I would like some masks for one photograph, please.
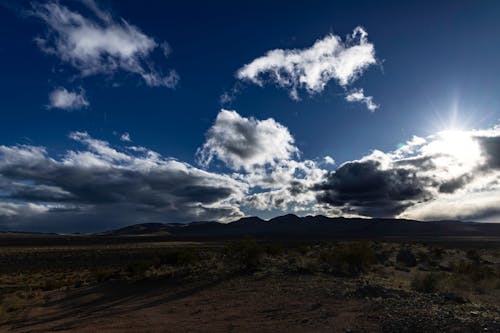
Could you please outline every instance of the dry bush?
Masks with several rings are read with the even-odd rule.
[[[411,287],[416,291],[429,293],[437,291],[439,282],[443,279],[443,276],[440,274],[432,272],[433,273],[421,274],[415,274],[411,282]]]
[[[107,281],[117,276],[117,272],[114,269],[110,268],[97,268],[91,271],[91,277],[94,281],[98,283]]]
[[[351,242],[349,243],[339,244],[331,250],[325,251],[320,254],[320,261],[327,264],[329,271],[334,274],[341,276],[345,276],[352,277],[360,275],[362,273],[367,272],[375,260],[375,254],[374,252],[367,242]]]
[[[456,273],[465,275],[471,279],[472,281],[477,282],[481,280],[488,279],[493,277],[497,274],[494,269],[484,264],[481,264],[477,262],[469,262],[462,260],[452,264],[452,270]]]
[[[9,313],[14,312],[21,309],[25,306],[26,300],[19,295],[19,293],[13,293],[5,296],[2,300],[0,304],[0,308],[1,308],[0,312],[3,312],[4,314],[5,315]]]
[[[266,247],[259,243],[254,239],[248,237],[242,240],[233,242],[226,246],[225,253],[228,258],[232,261],[236,261],[238,265],[242,265],[244,269],[249,270],[256,270],[259,266],[266,252]]]

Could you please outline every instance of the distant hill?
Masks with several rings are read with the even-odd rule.
[[[330,218],[322,215],[301,217],[291,214],[276,217],[268,221],[255,217],[248,217],[226,224],[215,222],[197,222],[186,224],[171,224],[151,223],[134,225],[99,234],[105,236],[163,236],[174,239],[210,239],[235,238],[247,235],[258,237],[299,239],[358,238],[407,237],[411,238],[426,237],[500,237],[500,224],[452,221],[441,221],[425,222],[413,220],[395,219],[378,219],[344,218],[340,217]]]
[[[125,235],[151,235],[156,234],[169,235],[170,226],[169,224],[155,223],[146,223],[142,224],[138,224],[129,226],[108,232],[103,233],[105,236],[110,234],[118,236]]]

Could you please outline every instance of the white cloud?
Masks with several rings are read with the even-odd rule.
[[[364,91],[361,87],[360,89],[354,89],[349,92],[346,96],[346,100],[349,102],[360,102],[365,104],[368,110],[369,110],[373,112],[380,106],[373,102],[373,97],[371,96],[366,96],[364,95]]]
[[[328,165],[335,165],[336,162],[335,161],[332,157],[328,156],[325,156],[323,159],[324,163]]]
[[[22,214],[25,216],[34,216],[40,214],[45,213],[51,208],[46,205],[41,204],[23,203],[22,204],[16,203],[10,203],[0,202],[0,218],[14,218]]]
[[[111,14],[101,9],[98,5],[94,0],[81,0],[96,16],[104,22],[108,22],[109,23],[113,21]]]
[[[496,185],[496,188],[486,191],[474,191],[441,196],[429,202],[414,205],[401,214],[400,217],[422,220],[444,220],[457,219],[465,221],[496,222],[500,222],[500,187]]]
[[[132,158],[128,155],[120,152],[115,149],[111,148],[106,141],[98,140],[93,138],[86,132],[73,132],[68,136],[73,140],[86,144],[89,150],[99,154],[100,158],[106,161],[111,162],[129,161]]]
[[[329,81],[335,79],[342,88],[353,82],[368,67],[376,62],[374,45],[367,40],[367,33],[363,28],[357,27],[345,42],[338,36],[330,34],[314,43],[310,48],[285,50],[279,49],[268,51],[265,55],[254,60],[237,71],[237,79],[247,80],[262,87],[265,75],[278,86],[289,89],[290,96],[294,99],[299,99],[298,89],[305,88],[311,94],[322,92]]]
[[[280,124],[271,118],[264,120],[258,120],[252,117],[248,118],[240,116],[236,111],[221,110],[216,119],[215,124],[207,131],[207,139],[202,148],[198,149],[197,153],[200,164],[207,166],[211,163],[215,156],[229,167],[236,170],[243,169],[247,171],[253,170],[254,168],[268,164],[273,165],[278,161],[288,159],[299,151],[294,145],[294,140],[287,128]]]
[[[322,213],[323,211],[314,208],[316,202],[316,192],[311,189],[326,176],[327,171],[319,167],[316,162],[309,160],[300,161],[290,159],[281,161],[274,166],[269,168],[258,168],[249,173],[242,175],[232,175],[237,179],[246,182],[253,191],[252,193],[246,196],[242,204],[258,210],[280,210],[284,212],[294,211],[296,213]]]
[[[300,215],[315,214],[374,217],[399,217],[428,220],[443,219],[460,219],[478,221],[499,221],[500,212],[500,127],[481,130],[457,131],[443,131],[425,138],[414,137],[396,150],[385,152],[377,150],[359,159],[341,164],[334,172],[322,168],[336,162],[329,156],[316,160],[302,160],[288,128],[272,119],[260,120],[239,115],[236,111],[221,110],[207,134],[207,140],[198,153],[199,162],[206,166],[214,159],[222,161],[232,170],[228,172],[214,172],[201,169],[140,146],[116,147],[105,141],[91,137],[87,132],[73,132],[68,136],[84,146],[82,150],[68,150],[59,157],[51,157],[45,147],[27,146],[0,146],[0,227],[24,225],[30,228],[40,225],[74,223],[80,228],[88,223],[97,223],[87,229],[100,230],[128,223],[209,220],[232,221],[249,212],[294,212]]]
[[[46,23],[49,29],[45,36],[36,38],[36,42],[44,52],[58,56],[61,60],[71,65],[80,72],[83,77],[96,74],[113,74],[120,70],[136,74],[142,77],[148,86],[162,86],[174,88],[178,80],[178,74],[172,70],[166,76],[154,66],[150,56],[157,49],[165,51],[165,44],[160,44],[123,19],[114,20],[110,14],[102,10],[91,0],[83,1],[95,15],[95,19],[86,17],[61,5],[57,2],[51,2],[33,5],[32,14]]]
[[[129,133],[127,132],[123,133],[120,137],[120,140],[124,142],[130,142],[132,141]]]
[[[89,103],[85,96],[85,91],[81,88],[79,92],[71,92],[64,88],[60,87],[52,91],[49,95],[49,108],[57,108],[67,110],[74,110],[84,108],[89,106]]]
[[[294,140],[286,127],[278,123],[273,119],[260,120],[242,117],[236,111],[221,110],[214,124],[207,133],[207,140],[201,149],[197,153],[199,162],[206,167],[215,157],[224,163],[230,168],[236,171],[232,174],[232,178],[248,185],[249,192],[240,203],[244,207],[259,210],[276,210],[302,212],[313,212],[312,207],[316,202],[316,193],[310,189],[323,179],[327,171],[319,167],[315,161],[299,159],[299,150],[294,144]],[[330,156],[325,160],[334,161]]]

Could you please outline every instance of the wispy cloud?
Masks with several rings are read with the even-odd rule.
[[[52,91],[49,95],[49,108],[56,108],[70,111],[79,109],[87,107],[90,105],[88,101],[85,96],[85,92],[82,88],[79,92],[69,91],[65,88],[59,87]]]
[[[170,70],[168,74],[162,73],[153,63],[151,56],[156,49],[165,52],[167,44],[159,43],[135,26],[130,24],[122,18],[115,20],[111,14],[100,9],[93,0],[83,1],[93,14],[95,18],[85,16],[62,5],[58,2],[34,3],[31,14],[40,19],[47,25],[48,29],[46,35],[37,37],[36,41],[42,51],[56,56],[79,71],[82,76],[101,74],[111,75],[119,71],[129,72],[139,75],[148,86],[163,86],[171,88],[175,87],[179,78],[175,70]]]
[[[127,132],[123,133],[120,137],[120,140],[124,142],[130,142],[132,141],[129,133]]]
[[[357,27],[345,42],[339,36],[331,34],[315,42],[310,48],[302,49],[277,49],[269,51],[265,55],[250,62],[237,71],[236,75],[238,79],[247,81],[262,86],[267,79],[280,87],[288,89],[292,99],[299,99],[299,89],[304,89],[310,94],[322,92],[329,80],[336,80],[340,86],[345,87],[354,81],[371,65],[376,63],[374,45],[368,41],[366,31],[361,27]]]
[[[361,87],[360,89],[354,89],[347,93],[346,98],[347,102],[358,102],[363,103],[366,105],[367,109],[373,112],[380,107],[376,104],[373,101],[373,97],[371,96],[366,96],[364,95],[364,91]]]

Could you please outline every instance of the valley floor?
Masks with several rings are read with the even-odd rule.
[[[460,288],[450,285],[470,281],[465,276],[455,277],[451,263],[461,257],[479,262],[491,268],[488,272],[498,275],[498,263],[494,261],[498,249],[466,251],[459,249],[437,249],[418,244],[364,243],[358,249],[357,244],[310,245],[285,249],[268,248],[260,254],[254,252],[256,243],[249,242],[218,249],[204,248],[198,257],[189,259],[184,252],[178,252],[175,261],[165,252],[156,253],[164,259],[143,267],[129,266],[109,275],[99,272],[89,275],[61,272],[53,267],[47,268],[59,279],[66,277],[65,284],[36,287],[38,270],[29,273],[30,280],[20,272],[5,272],[0,275],[2,283],[4,315],[0,325],[1,332],[276,332],[500,332],[500,284],[497,275],[476,279],[476,285]],[[49,257],[55,249],[8,250],[3,253],[4,264],[15,253],[23,252],[25,263],[29,264],[31,250],[39,258]],[[357,253],[371,248],[378,259],[358,273],[351,269],[362,267],[352,253]],[[420,253],[419,262],[409,267],[397,262],[396,253],[399,248]],[[327,257],[330,246],[334,246],[334,253],[345,251],[349,265],[338,267],[343,257]],[[419,278],[441,273],[439,280],[418,284]],[[75,250],[74,257],[56,264],[62,266],[74,265],[79,250]],[[444,259],[437,262],[431,262],[435,251]],[[13,287],[22,280],[23,287],[32,284],[31,289]],[[106,251],[117,251],[99,248],[101,255],[106,259]],[[225,257],[233,257],[236,252],[239,259],[233,262]],[[120,252],[113,252],[113,257],[120,258]],[[75,282],[77,278],[84,279],[83,283]]]

